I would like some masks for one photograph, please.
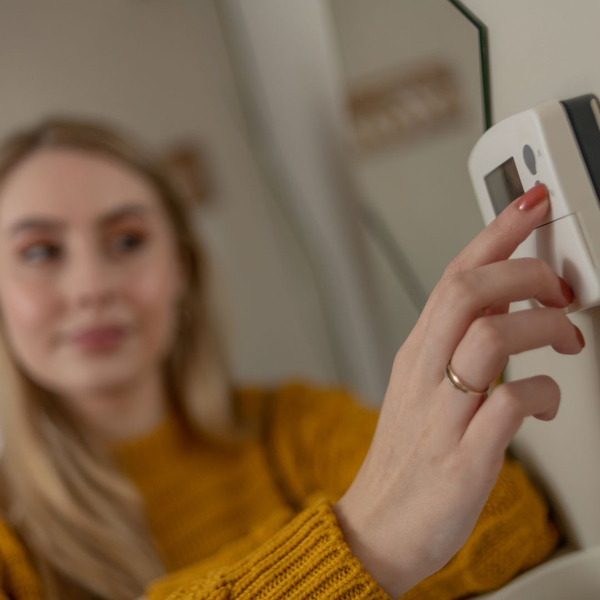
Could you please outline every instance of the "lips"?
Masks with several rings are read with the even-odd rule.
[[[124,337],[126,333],[125,328],[118,326],[106,326],[83,330],[70,337],[69,341],[74,344],[85,348],[96,349],[112,347],[119,343]]]

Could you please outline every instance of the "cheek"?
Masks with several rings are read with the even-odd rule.
[[[173,294],[173,285],[171,279],[167,270],[157,267],[146,272],[131,282],[129,296],[134,298],[137,305],[150,312],[162,312],[168,308],[174,301]]]
[[[45,287],[40,290],[38,286],[20,283],[8,282],[4,286],[1,298],[2,317],[8,328],[26,333],[30,331],[35,332],[39,338],[39,332],[48,328],[59,313],[60,303],[53,293]]]
[[[10,345],[16,354],[27,365],[31,360],[35,365],[45,356],[47,351],[52,349],[56,346],[58,339],[58,327],[61,307],[60,301],[53,292],[45,287],[42,291],[35,285],[4,280],[0,297],[0,303],[2,323]]]
[[[128,284],[129,289],[127,295],[130,301],[134,305],[139,318],[141,330],[145,338],[154,343],[166,343],[165,337],[167,337],[175,324],[176,314],[174,287],[172,271],[166,265],[158,264],[153,268],[141,273]]]

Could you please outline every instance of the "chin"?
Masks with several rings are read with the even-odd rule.
[[[78,364],[71,362],[67,368],[52,370],[52,379],[55,386],[61,388],[64,394],[78,394],[97,393],[125,386],[134,380],[140,370],[138,365],[128,363],[121,358],[118,362],[99,364]]]

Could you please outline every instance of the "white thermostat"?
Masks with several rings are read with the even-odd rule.
[[[509,204],[539,182],[548,188],[551,206],[544,220],[518,248],[511,258],[531,256],[544,260],[571,286],[576,299],[565,311],[572,312],[600,304],[600,103],[595,95],[589,94],[562,101],[549,101],[507,118],[490,128],[474,146],[468,161],[469,171],[486,226]]]

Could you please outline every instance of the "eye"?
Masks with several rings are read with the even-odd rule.
[[[58,246],[51,244],[45,244],[41,243],[30,246],[21,252],[21,256],[24,261],[31,264],[38,264],[58,256],[60,252],[60,248]]]
[[[129,252],[134,250],[139,247],[143,246],[145,242],[145,236],[137,233],[128,233],[115,236],[115,245],[118,250],[124,250],[125,252]]]

